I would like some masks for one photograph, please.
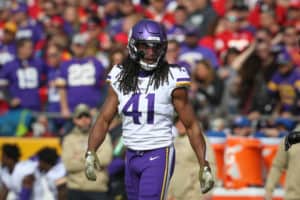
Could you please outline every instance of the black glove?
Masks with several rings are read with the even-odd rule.
[[[290,132],[286,137],[285,135],[285,151],[287,151],[293,144],[300,143],[300,132],[298,131],[292,131],[294,132]]]

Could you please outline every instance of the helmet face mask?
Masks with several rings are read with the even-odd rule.
[[[153,70],[157,67],[159,62],[164,59],[166,53],[167,47],[167,39],[164,27],[160,24],[154,21],[148,20],[142,20],[136,24],[131,30],[129,34],[129,40],[128,44],[129,54],[130,58],[134,60],[139,63],[142,69],[149,71]]]
[[[138,42],[136,45],[138,52],[139,52],[140,60],[142,60],[147,63],[152,64],[156,62],[157,62],[157,60],[162,54],[162,46],[164,46],[160,43],[147,41],[148,42]]]

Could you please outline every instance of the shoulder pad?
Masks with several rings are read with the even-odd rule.
[[[180,68],[181,67],[177,64],[169,64],[169,67],[172,68],[176,68],[176,67]]]

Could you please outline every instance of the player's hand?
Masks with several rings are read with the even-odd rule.
[[[94,151],[87,151],[85,159],[85,174],[88,180],[95,181],[96,181],[97,177],[96,174],[96,170],[100,170],[100,163],[96,154]]]
[[[199,172],[199,178],[201,189],[201,191],[203,194],[206,193],[212,189],[214,185],[214,181],[213,176],[210,169],[208,162],[207,162],[205,166],[201,166]]]

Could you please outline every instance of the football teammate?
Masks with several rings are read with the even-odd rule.
[[[174,151],[172,135],[173,116],[176,110],[180,119],[186,127],[191,145],[196,154],[200,168],[199,173],[199,178],[202,192],[206,193],[212,188],[214,183],[209,164],[205,159],[206,149],[202,131],[192,109],[188,101],[188,92],[186,87],[190,85],[190,78],[186,69],[182,67],[170,65],[165,61],[165,55],[167,48],[167,39],[165,31],[162,25],[151,20],[143,19],[133,26],[130,32],[128,45],[129,57],[120,65],[114,66],[108,75],[107,79],[110,85],[107,98],[93,128],[89,136],[87,153],[86,154],[86,177],[91,180],[96,180],[95,171],[98,161],[95,152],[103,142],[110,123],[118,111],[122,118],[123,138],[124,143],[127,148],[125,165],[125,182],[128,199],[133,200],[158,200],[165,199],[168,186],[174,167]]]
[[[30,199],[34,200],[43,199],[64,199],[65,183],[65,178],[66,172],[63,164],[59,158],[55,148],[44,147],[34,156],[30,159],[18,162],[20,155],[20,151],[17,145],[5,144],[2,149],[3,153],[0,179],[3,183],[3,187],[0,191],[0,200],[5,199],[9,196],[13,199],[20,199],[25,200]],[[8,195],[9,191],[10,195]]]

